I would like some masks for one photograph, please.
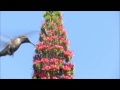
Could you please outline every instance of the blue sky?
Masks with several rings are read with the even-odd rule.
[[[120,78],[119,61],[119,23],[119,12],[115,11],[85,11],[63,11],[63,20],[64,26],[67,31],[68,38],[70,41],[70,50],[73,50],[74,54],[72,61],[75,65],[75,70],[74,75],[76,79],[116,79]],[[34,47],[33,45],[29,44],[23,44],[15,53],[13,57],[11,56],[0,57],[0,78],[5,79],[31,79],[33,71],[32,64],[33,66]],[[39,11],[9,11],[10,12],[5,11],[1,11],[0,15],[0,22],[1,20],[0,29],[1,33],[10,36],[15,36],[26,33],[30,31],[36,30],[40,30],[40,27],[43,20],[43,12]],[[38,41],[39,34],[37,33],[31,36],[30,35],[30,39],[35,45]]]

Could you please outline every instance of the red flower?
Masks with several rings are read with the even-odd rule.
[[[55,63],[57,60],[58,59],[52,58],[50,61],[51,63]]]
[[[65,29],[64,28],[62,20],[62,16],[61,13],[58,13],[58,15],[56,15],[56,18],[58,22],[54,22],[54,20],[51,21],[50,24],[46,19],[44,23],[42,23],[42,28],[46,29],[46,30],[48,34],[48,36],[45,36],[43,32],[39,32],[40,37],[39,38],[40,42],[42,40],[44,41],[37,43],[35,48],[35,52],[39,54],[35,56],[34,57],[34,62],[33,60],[34,65],[32,66],[37,66],[34,64],[38,64],[36,65],[40,66],[40,70],[39,71],[34,69],[34,73],[33,78],[35,78],[35,77],[39,79],[39,78],[44,79],[57,79],[61,78],[66,79],[73,79],[73,77],[71,75],[65,75],[69,73],[70,74],[69,71],[73,69],[74,65],[71,63],[65,63],[70,60],[73,55],[72,51],[66,50],[68,46],[69,42],[69,41],[65,39],[67,38],[66,33],[67,33]],[[49,21],[49,12],[46,12],[46,15],[48,15],[48,18],[47,18]],[[50,78],[51,73],[49,72],[52,72],[53,70],[53,74]],[[61,54],[59,56],[59,53],[63,53]],[[56,56],[54,55],[58,54],[58,56]],[[48,25],[48,27],[45,26]],[[53,13],[55,12],[51,12]],[[52,15],[54,14],[50,14]],[[49,25],[47,24],[49,23]],[[43,55],[40,55],[41,54]],[[49,57],[50,56],[52,57]]]
[[[67,65],[71,68],[75,67],[74,66],[74,64],[70,63]]]
[[[57,29],[61,31],[63,31],[63,28],[60,26],[58,26]]]
[[[63,76],[63,79],[68,79],[70,77],[66,75],[67,76]]]
[[[63,64],[64,63],[63,60],[58,60],[58,62]]]
[[[70,69],[70,67],[66,65],[67,66],[62,66],[62,69],[65,71],[69,71]]]
[[[68,51],[64,51],[64,55],[67,56],[68,56],[72,57],[73,55],[72,51],[66,50]]]
[[[50,61],[46,58],[42,58],[41,61],[43,63],[48,63]]]
[[[49,66],[45,66],[41,69],[47,71],[51,70],[51,67]]]
[[[56,65],[52,64],[50,65],[51,69],[59,70],[58,69],[60,68]]]
[[[52,79],[58,79],[58,77],[54,76],[53,75]]]
[[[58,39],[63,41],[64,39],[60,36],[59,35]]]
[[[63,30],[62,34],[65,35],[66,35],[66,30]]]
[[[41,79],[50,79],[50,77],[48,76],[42,76]]]
[[[66,79],[73,79],[73,76],[67,75],[65,75],[61,78]]]
[[[44,41],[52,41],[52,38],[50,37],[46,37],[45,36]]]
[[[63,46],[57,45],[53,46],[58,49],[63,49]]]
[[[44,44],[41,42],[40,42],[35,45],[38,47]]]
[[[48,35],[49,34],[54,32],[51,30],[47,30]]]
[[[35,59],[34,64],[40,64],[40,60],[36,60]]]
[[[63,40],[63,44],[69,44],[69,41],[67,40]]]
[[[44,45],[40,47],[43,49],[50,49],[50,46],[48,45]]]
[[[51,37],[55,40],[57,37],[58,36],[53,36]]]
[[[56,63],[54,62],[57,62],[63,64],[64,63],[63,60],[57,59],[58,58],[53,58],[49,61],[54,64]]]
[[[55,34],[55,32],[52,32],[53,37]]]

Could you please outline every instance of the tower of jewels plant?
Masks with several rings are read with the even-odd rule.
[[[33,58],[33,74],[32,79],[74,79],[73,75],[74,73],[74,65],[71,61],[73,54],[74,53],[70,50],[69,49],[69,42],[67,38],[66,31],[62,23],[62,15],[60,11],[45,11],[43,17],[44,15],[44,23],[42,24],[39,38],[39,42],[36,44],[35,51],[36,53],[34,57]],[[46,34],[45,32],[46,30]]]

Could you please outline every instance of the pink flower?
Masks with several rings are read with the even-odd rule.
[[[69,75],[65,75],[64,74],[63,79],[73,79],[73,76]]]
[[[70,77],[66,75],[67,76],[63,76],[63,79],[68,79]]]
[[[47,71],[51,70],[51,67],[49,66],[45,66],[41,69]]]
[[[50,77],[48,76],[42,76],[41,79],[50,79]]]
[[[55,32],[52,32],[52,36],[55,36]]]
[[[52,41],[52,38],[50,37],[45,37],[44,40],[47,41]]]
[[[58,60],[59,63],[63,64],[64,63],[63,60]]]
[[[67,65],[71,68],[75,67],[74,66],[74,64],[70,63]]]
[[[40,42],[36,44],[37,49],[38,48],[42,46],[43,44],[44,43]]]
[[[64,63],[63,60],[57,59],[58,58],[53,58],[49,61],[54,64],[57,62],[63,64]]]
[[[38,50],[46,49],[50,49],[50,46],[48,45],[42,45],[40,49]]]
[[[70,69],[70,67],[66,65],[61,67],[63,68],[62,69],[65,71],[69,71]]]
[[[41,79],[47,79],[47,77],[41,77]]]
[[[58,59],[52,58],[50,61],[51,63],[55,63],[57,60]]]
[[[62,49],[63,51],[63,46],[57,45],[53,46],[57,49]]]
[[[69,41],[67,40],[63,40],[63,44],[69,44]]]
[[[66,79],[73,79],[73,76],[67,75],[65,75],[61,78]]]
[[[36,60],[35,59],[34,64],[40,64],[40,60]]]
[[[63,41],[64,39],[60,36],[58,36],[58,39]]]
[[[57,37],[58,36],[53,36],[51,37],[55,40]]]
[[[72,57],[73,55],[73,53],[71,51],[67,50],[68,51],[64,51],[64,55],[67,56],[68,56]]]
[[[52,64],[50,65],[51,69],[59,70],[58,69],[60,68],[56,65]]]
[[[44,48],[41,46],[37,48],[39,49],[37,50],[42,50]]]
[[[66,31],[65,30],[61,33],[64,35],[66,35]]]
[[[42,58],[41,61],[41,63],[48,63],[50,61],[46,58]]]
[[[47,30],[48,35],[49,34],[52,33],[56,33],[55,32],[51,30]]]
[[[59,79],[55,76],[53,76],[52,79]]]
[[[57,29],[61,31],[63,31],[63,28],[60,26],[58,26]]]

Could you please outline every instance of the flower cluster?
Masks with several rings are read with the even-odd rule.
[[[33,62],[34,73],[32,78],[37,79],[73,79],[74,65],[70,61],[73,55],[73,52],[68,49],[69,42],[67,38],[67,33],[65,29],[64,28],[62,20],[62,16],[60,11],[46,11],[43,16],[44,16],[44,22],[41,27],[41,32],[38,34],[40,35],[39,40],[40,42],[37,43],[35,47],[35,49],[36,55],[32,58],[34,59]],[[45,30],[47,32],[47,36],[45,32]]]
[[[69,75],[65,75],[61,78],[66,79],[74,79],[73,76]]]
[[[45,66],[41,69],[45,71],[56,70],[54,71],[59,70],[59,67],[56,65],[52,64],[49,66]]]
[[[55,31],[51,30],[46,30],[48,34],[48,35],[53,36],[55,36]]]
[[[38,59],[34,60],[34,63],[48,63],[49,62],[48,58],[41,58],[43,59]]]
[[[56,76],[52,76],[52,79],[60,79]]]
[[[68,56],[72,57],[73,56],[73,52],[68,50],[66,51],[64,51],[64,56]]]
[[[63,64],[64,63],[63,60],[61,60],[56,58],[52,58],[50,61],[50,63],[54,64],[58,63],[59,64]]]
[[[34,62],[34,66],[36,64],[40,64],[41,61],[39,60],[35,60]]]
[[[34,73],[33,77],[31,78],[38,79],[36,78],[43,79],[50,79],[50,76],[45,75],[41,73]]]
[[[62,66],[63,71],[69,71],[70,69],[70,67],[66,65],[67,66]]]
[[[43,50],[48,49],[48,51],[51,47],[48,45],[42,45],[38,47],[38,50]]]

